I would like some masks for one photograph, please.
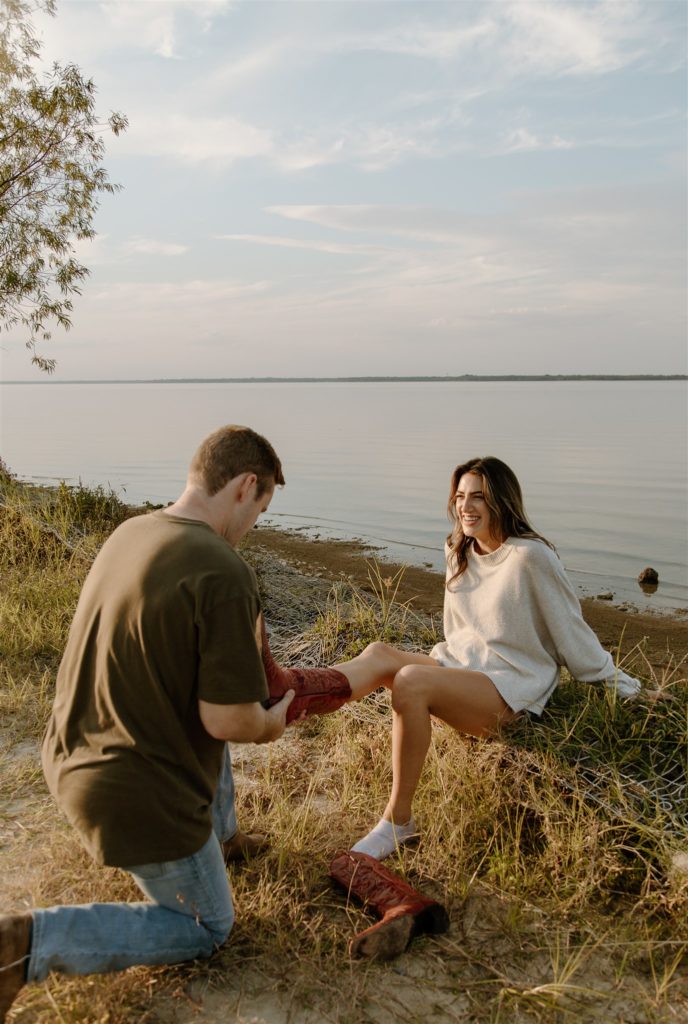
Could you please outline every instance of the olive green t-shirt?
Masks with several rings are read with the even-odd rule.
[[[208,735],[200,720],[198,701],[232,705],[261,701],[269,695],[254,629],[260,606],[255,574],[231,546],[206,524],[158,512],[131,519],[117,528],[102,547],[84,583],[57,678],[56,700],[43,746],[43,766],[49,788],[96,862],[123,867],[174,860],[193,854],[207,841],[211,830],[211,805],[221,765],[224,743]]]

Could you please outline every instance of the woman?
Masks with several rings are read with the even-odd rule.
[[[460,731],[478,737],[491,736],[526,710],[540,714],[559,681],[559,666],[565,665],[575,678],[585,682],[604,681],[622,696],[637,695],[641,684],[619,670],[583,619],[578,599],[551,544],[533,530],[526,516],[520,486],[514,472],[497,458],[488,457],[459,464],[452,474],[448,511],[453,526],[446,543],[447,572],[444,611],[445,640],[426,655],[405,653],[383,643],[375,643],[350,662],[336,667],[349,681],[352,699],[358,699],[383,684],[392,689],[393,727],[392,747],[393,783],[390,799],[378,824],[352,848],[382,860],[418,833],[412,814],[412,803],[431,738],[431,715]]]

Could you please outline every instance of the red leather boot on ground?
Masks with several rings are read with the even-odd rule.
[[[354,852],[337,853],[331,863],[329,875],[341,887],[373,910],[381,919],[378,923],[355,936],[350,945],[350,955],[383,960],[391,959],[404,951],[413,937],[423,934],[441,934],[448,930],[449,920],[445,909],[436,901],[424,896],[392,871],[367,854]]]
[[[348,678],[335,668],[284,668],[275,661],[270,651],[265,624],[261,620],[262,658],[268,684],[270,696],[264,705],[268,707],[279,701],[289,689],[295,690],[295,696],[287,711],[286,723],[291,722],[305,712],[307,716],[332,712],[338,710],[352,696]]]

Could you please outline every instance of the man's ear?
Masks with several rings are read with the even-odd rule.
[[[255,489],[257,482],[257,474],[248,472],[243,474],[244,475],[237,493],[237,497],[240,502],[255,498]]]

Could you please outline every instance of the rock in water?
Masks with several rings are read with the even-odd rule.
[[[659,581],[659,576],[656,570],[651,567],[645,567],[638,576],[638,582],[641,584],[657,585]]]

